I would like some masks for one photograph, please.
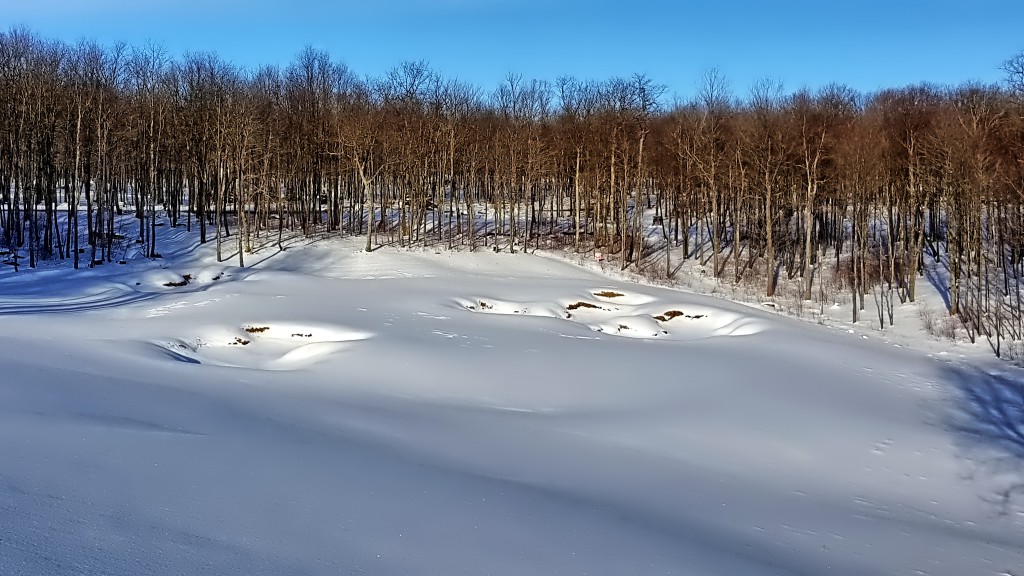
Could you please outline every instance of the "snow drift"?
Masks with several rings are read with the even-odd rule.
[[[1009,574],[1024,566],[1021,386],[1016,370],[932,356],[714,299],[622,282],[539,256],[359,250],[353,240],[290,249],[244,271],[213,262],[205,248],[162,263],[134,263],[105,272],[3,272],[0,284],[0,573],[9,574],[798,574]]]

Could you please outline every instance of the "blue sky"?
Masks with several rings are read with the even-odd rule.
[[[379,75],[404,60],[426,60],[438,72],[492,91],[509,72],[551,80],[562,74],[601,79],[644,72],[682,99],[693,95],[703,71],[715,66],[728,78],[735,94],[745,95],[755,80],[768,76],[782,81],[787,91],[838,81],[863,91],[921,82],[956,83],[968,80],[1001,81],[1000,63],[1024,48],[1024,0],[837,0],[631,1],[589,0],[290,0],[1,0],[0,26],[23,25],[46,37],[72,41],[85,37],[107,44],[120,39],[137,46],[152,41],[174,55],[189,51],[212,51],[243,67],[269,63],[285,65],[306,45],[326,50],[361,75]]]

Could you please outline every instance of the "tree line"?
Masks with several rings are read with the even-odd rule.
[[[914,85],[861,94],[841,84],[789,92],[768,78],[738,96],[714,69],[703,76],[692,99],[666,103],[665,88],[643,74],[595,81],[564,77],[551,82],[510,75],[492,92],[436,73],[424,62],[404,62],[379,77],[361,77],[325,52],[306,47],[287,67],[240,68],[210,52],[171,58],[159,47],[56,42],[15,27],[0,34],[0,249],[11,266],[56,259],[76,268],[117,261],[132,243],[156,259],[161,227],[196,227],[201,242],[216,241],[218,258],[243,260],[255,245],[289,233],[365,235],[367,251],[382,243],[515,251],[542,247],[597,253],[623,267],[671,279],[685,260],[698,258],[709,274],[728,283],[756,284],[763,297],[774,297],[782,277],[800,285],[799,299],[823,303],[844,292],[854,322],[873,309],[880,325],[892,324],[895,302],[914,302],[919,281],[932,281],[946,295],[948,310],[972,341],[984,336],[1001,355],[1004,343],[1024,340],[1024,312],[1019,285],[1024,266],[1024,52],[1005,62],[1005,84]],[[123,229],[121,214],[135,215],[131,230]]]

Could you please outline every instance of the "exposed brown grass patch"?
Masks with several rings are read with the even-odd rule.
[[[251,343],[252,342],[248,340],[240,337],[235,337],[234,341],[229,343],[229,345],[243,345],[241,346],[247,345]]]
[[[244,326],[244,331],[251,334],[260,333],[266,332],[270,328],[267,326]]]
[[[168,287],[182,287],[187,285],[191,282],[192,278],[191,274],[183,275],[182,280],[177,282],[168,282],[163,284],[163,286]]]
[[[579,301],[573,304],[569,304],[566,308],[570,311],[575,310],[582,308],[599,309],[599,306],[588,302]]]
[[[593,294],[598,297],[609,298],[613,298],[625,296],[623,295],[625,294],[612,291],[600,291]]]
[[[666,322],[678,317],[683,317],[687,319],[700,319],[705,316],[700,314],[696,315],[688,315],[681,311],[677,310],[670,310],[660,315],[653,316],[654,319],[661,322]]]

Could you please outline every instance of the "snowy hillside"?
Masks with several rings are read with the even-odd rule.
[[[374,575],[533,574],[837,575],[874,574],[949,576],[1019,574],[1024,563],[1024,390],[1019,373],[1002,362],[893,346],[859,332],[825,328],[718,299],[619,281],[572,264],[536,255],[379,250],[367,255],[358,239],[325,241],[252,255],[245,270],[215,261],[210,246],[190,247],[182,238],[163,260],[109,264],[90,270],[0,271],[0,574],[370,574]]]

